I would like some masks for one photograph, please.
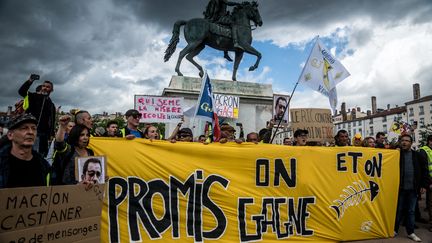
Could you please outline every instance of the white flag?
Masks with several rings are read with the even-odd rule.
[[[307,85],[314,90],[319,92],[328,97],[333,96],[336,92],[336,90],[332,96],[330,93],[332,89],[336,87],[337,84],[349,76],[350,74],[341,63],[332,56],[330,52],[322,43],[318,36],[316,41],[309,57],[306,63],[300,76],[299,81]],[[333,103],[332,101],[329,102]]]

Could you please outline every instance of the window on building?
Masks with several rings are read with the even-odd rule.
[[[342,127],[345,128],[345,122]]]
[[[412,116],[414,116],[414,109],[413,108],[409,108],[409,114],[410,118]]]
[[[424,128],[424,124],[425,126],[424,122],[425,124],[424,119],[425,118],[420,118],[419,124],[420,122],[419,126],[420,124],[420,128]]]
[[[374,131],[373,126],[370,126],[370,131],[369,135],[372,136],[374,135]]]
[[[383,124],[383,131],[381,131],[385,133],[386,135],[388,130],[387,129],[387,124]]]
[[[362,136],[363,135],[362,132],[362,128],[359,128],[359,132]]]
[[[419,115],[424,115],[424,106],[419,106]]]
[[[353,134],[356,134],[356,129],[354,127],[353,132]]]
[[[430,113],[432,113],[432,104],[430,104]]]
[[[387,117],[385,115],[382,119],[382,122],[387,122]]]
[[[410,119],[410,125],[413,125],[414,123],[414,119]]]
[[[373,119],[372,117],[369,121],[369,124],[373,124]]]
[[[358,126],[361,126],[362,125],[362,121],[360,119],[358,122]]]

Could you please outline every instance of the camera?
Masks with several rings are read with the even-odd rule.
[[[241,127],[242,125],[242,123],[236,123],[236,127],[237,126]]]
[[[39,80],[40,79],[40,75],[35,74],[31,74],[30,79],[35,80]]]

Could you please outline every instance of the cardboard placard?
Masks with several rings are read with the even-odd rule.
[[[333,125],[331,111],[330,109],[301,108],[297,109],[290,109],[290,115],[292,131],[294,132],[298,129],[303,129],[308,130],[308,141],[327,142],[333,141]]]
[[[14,242],[18,243],[31,242],[37,243],[48,242],[77,242],[82,240],[99,239],[101,226],[100,220],[104,190],[104,185],[96,185],[87,192],[82,185],[70,185],[66,186],[38,187],[0,189],[0,242]]]

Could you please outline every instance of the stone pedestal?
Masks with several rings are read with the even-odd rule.
[[[228,118],[220,118],[227,122],[232,126],[236,128],[238,137],[239,129],[235,123],[242,123],[244,128],[245,136],[251,132],[257,132],[266,126],[266,121],[270,120],[272,116],[273,92],[271,84],[262,84],[247,82],[211,79],[213,91],[213,93],[227,95],[238,96],[240,100],[240,105],[238,119]],[[162,96],[179,97],[184,97],[184,111],[196,105],[201,88],[202,79],[198,78],[181,76],[173,76],[168,87],[163,90]],[[195,127],[193,130],[195,138],[204,133],[204,123],[197,119],[195,121]],[[185,122],[184,127],[193,127],[192,121],[193,117],[185,117]],[[166,131],[165,137],[169,136],[176,124],[168,124]]]

